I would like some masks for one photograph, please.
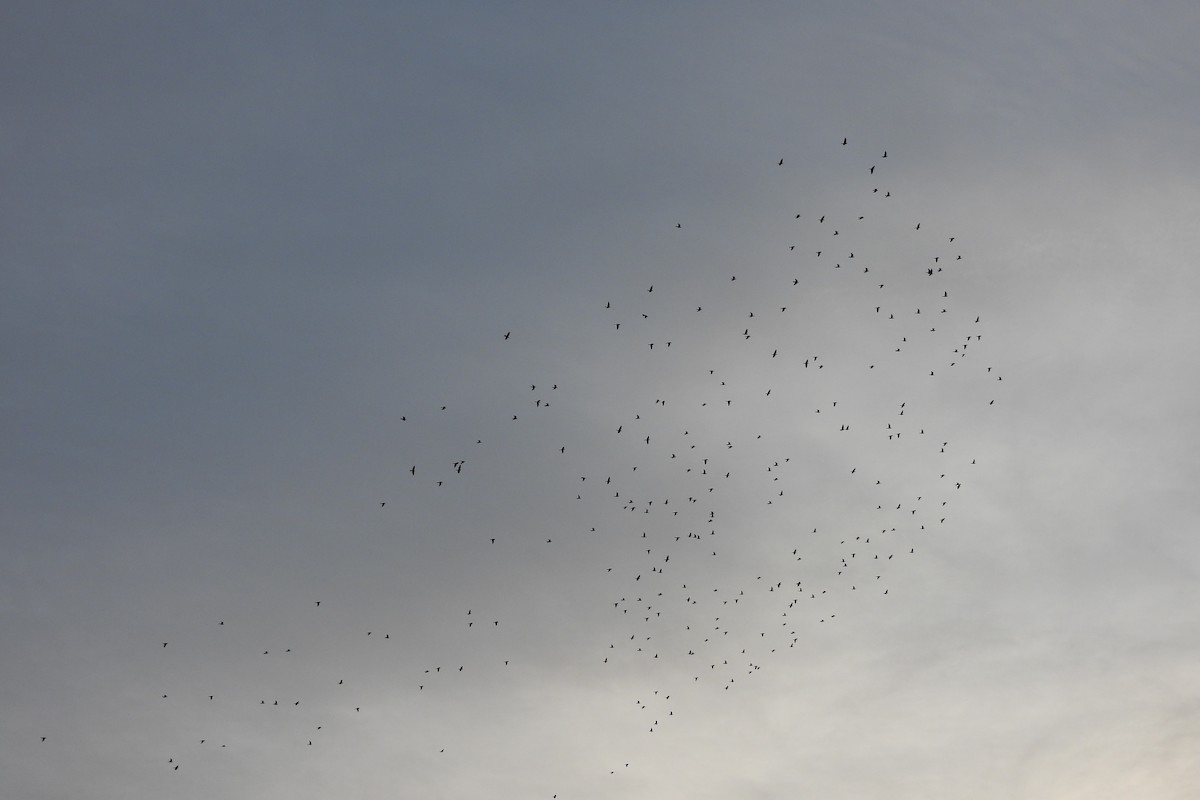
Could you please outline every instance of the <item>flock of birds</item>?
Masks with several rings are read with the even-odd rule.
[[[480,547],[554,547],[567,536],[589,540],[590,554],[566,565],[607,592],[608,638],[582,657],[590,664],[653,676],[644,694],[629,698],[643,732],[656,733],[676,717],[673,696],[696,689],[730,691],[803,646],[807,630],[836,623],[851,596],[887,597],[899,564],[920,554],[924,532],[945,524],[976,460],[957,449],[937,414],[950,395],[966,397],[982,411],[994,402],[999,374],[975,355],[984,351],[980,317],[957,306],[954,285],[968,264],[956,235],[912,218],[883,182],[894,159],[884,150],[859,163],[862,190],[848,199],[857,209],[782,212],[773,263],[730,270],[719,281],[652,274],[638,290],[594,300],[594,336],[629,365],[622,388],[601,420],[595,413],[571,415],[582,388],[560,379],[528,381],[525,405],[497,413],[517,427],[539,414],[552,414],[574,437],[545,452],[544,465],[565,504],[576,503],[577,532],[479,532]],[[486,682],[497,671],[521,669],[520,638],[502,638],[511,625],[494,606],[462,607],[459,623],[480,653],[475,662],[428,659],[425,665],[397,679],[414,696],[452,694],[465,674]],[[464,480],[484,481],[486,436],[463,434],[446,458],[404,463],[405,499],[378,498],[379,513],[404,513],[425,495]],[[307,697],[262,695],[227,712],[240,720],[255,705],[264,713],[293,712],[295,746],[320,749],[330,727],[318,717],[301,716]],[[238,748],[238,724],[169,747],[159,761],[167,770],[186,770],[203,748]],[[351,720],[368,704],[340,674],[330,673],[321,706],[337,703]],[[402,632],[364,626],[357,635],[363,648],[391,646],[406,638]],[[199,686],[175,686],[155,696],[163,702],[179,693],[208,704],[222,701]],[[814,516],[805,511],[816,496],[837,496],[841,512]],[[420,426],[449,406],[397,414],[396,424]],[[893,233],[883,240],[862,235],[876,217],[895,221]],[[685,220],[664,223],[664,237],[688,237],[693,226]],[[502,348],[521,348],[520,328],[495,333]],[[290,649],[258,648],[259,659],[295,658]],[[430,757],[453,751],[454,741],[429,741]],[[165,636],[155,647],[168,664],[176,641]],[[637,760],[631,756],[597,768],[615,774]],[[310,598],[312,613],[326,613],[330,602]],[[786,171],[784,158],[768,168]],[[896,244],[879,252],[879,240]]]

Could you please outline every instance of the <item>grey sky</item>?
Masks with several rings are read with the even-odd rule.
[[[34,798],[558,797],[563,798],[1187,798],[1200,782],[1196,367],[1200,196],[1196,155],[1200,14],[1188,4],[839,3],[728,5],[508,4],[9,4],[0,29],[0,304],[4,473],[0,517],[0,774],[11,796]]]

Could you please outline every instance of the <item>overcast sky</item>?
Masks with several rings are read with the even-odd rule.
[[[916,2],[771,4],[131,3],[8,2],[0,30],[0,399],[3,415],[0,587],[0,769],[7,796],[26,798],[660,798],[1185,799],[1200,785],[1199,376],[1200,226],[1200,14],[1192,4]]]

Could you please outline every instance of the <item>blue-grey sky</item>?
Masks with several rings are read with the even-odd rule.
[[[25,798],[789,798],[1186,799],[1200,783],[1200,546],[1196,542],[1199,249],[1200,14],[1189,4],[931,2],[763,4],[9,3],[0,30],[0,400],[3,412],[0,589],[0,769],[6,793]]]

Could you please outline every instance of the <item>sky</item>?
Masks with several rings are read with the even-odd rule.
[[[1192,3],[348,3],[7,3],[0,29],[0,409],[0,775],[13,798],[731,798],[1185,799],[1200,785],[1200,514],[1197,407],[1200,75],[1200,13]]]

